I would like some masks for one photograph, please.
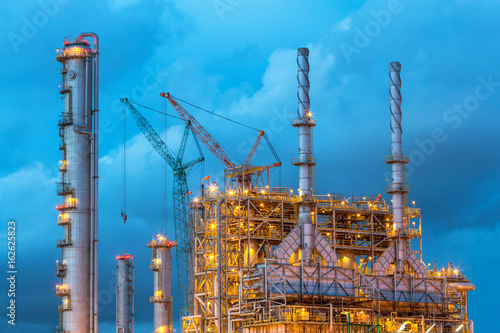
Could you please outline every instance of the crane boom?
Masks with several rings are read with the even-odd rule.
[[[259,131],[259,134],[253,146],[246,159],[244,163],[246,165],[250,164],[251,161],[257,149],[264,134],[264,131],[260,130],[262,131]]]
[[[125,103],[129,109],[137,125],[153,147],[166,162],[174,169],[177,167],[177,162],[173,155],[172,157],[173,153],[160,138],[146,118],[142,116],[136,108],[129,102],[127,98],[122,98],[121,102]]]
[[[191,121],[191,127],[193,132],[218,159],[228,168],[234,168],[235,165],[212,136],[199,124],[197,120],[193,117],[181,106],[170,96],[170,93],[161,93],[161,96],[167,98],[182,119],[186,121]]]

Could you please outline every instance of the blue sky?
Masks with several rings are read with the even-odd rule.
[[[317,162],[318,193],[341,193],[347,196],[383,194],[389,170],[383,159],[390,149],[388,75],[390,61],[402,62],[404,146],[410,156],[408,180],[411,201],[422,208],[424,261],[446,266],[449,261],[464,271],[478,287],[470,295],[470,314],[478,332],[485,331],[497,305],[489,294],[494,276],[500,273],[496,242],[500,236],[499,190],[500,162],[496,145],[499,140],[500,66],[497,61],[500,42],[498,19],[499,3],[491,1],[342,1],[250,0],[169,1],[115,0],[99,1],[44,0],[3,3],[0,24],[2,39],[0,57],[2,65],[0,124],[0,195],[1,245],[6,238],[6,220],[16,219],[18,227],[18,324],[15,330],[0,322],[1,332],[52,332],[57,324],[57,309],[55,263],[60,254],[55,245],[61,231],[57,224],[55,183],[58,179],[58,152],[57,118],[63,107],[58,91],[60,74],[54,51],[62,45],[63,37],[86,31],[97,32],[101,41],[101,92],[100,313],[101,332],[114,332],[114,290],[115,256],[126,250],[136,256],[136,332],[152,331],[152,274],[149,270],[150,251],[144,247],[152,235],[162,231],[160,181],[163,162],[129,118],[127,130],[128,182],[128,222],[124,225],[120,218],[121,194],[122,109],[119,100],[123,96],[157,109],[161,108],[160,91],[169,91],[179,98],[266,131],[283,163],[283,185],[297,188],[297,169],[289,163],[297,146],[297,132],[290,124],[291,111],[297,111],[296,48],[310,47],[311,107],[318,124],[314,131]],[[185,106],[191,113],[239,159],[243,161],[256,133]],[[176,151],[184,124],[168,118],[166,128],[167,144]],[[221,163],[207,153],[204,176],[220,177]],[[141,110],[159,132],[162,128],[162,118],[151,111]],[[257,152],[254,162],[269,163],[275,161],[267,148]],[[190,186],[196,194],[202,174],[199,168],[190,177]],[[191,140],[186,158],[196,158],[197,151]],[[172,174],[168,173],[168,187],[172,187]],[[173,225],[170,214],[167,231]]]

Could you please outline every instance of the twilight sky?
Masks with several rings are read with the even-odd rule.
[[[499,141],[500,66],[497,60],[500,49],[499,2],[480,0],[421,1],[399,0],[304,1],[292,0],[180,0],[174,1],[112,0],[98,1],[44,0],[2,2],[0,14],[2,79],[0,83],[0,157],[0,243],[4,254],[1,266],[6,267],[7,220],[17,220],[18,241],[17,327],[8,327],[3,310],[0,332],[53,332],[58,322],[55,265],[60,253],[55,244],[62,230],[57,224],[58,145],[57,120],[63,108],[58,89],[60,64],[55,60],[56,48],[62,47],[63,37],[87,31],[98,33],[101,42],[100,245],[100,332],[115,332],[115,256],[127,250],[136,257],[136,333],[152,331],[152,273],[149,269],[150,250],[145,247],[153,235],[162,232],[161,175],[166,169],[169,194],[173,176],[128,116],[126,149],[127,153],[128,223],[121,221],[122,107],[119,100],[122,96],[160,110],[162,103],[159,93],[164,91],[209,110],[266,131],[283,163],[283,186],[297,188],[297,169],[289,163],[297,148],[297,130],[289,124],[297,109],[296,48],[310,47],[311,108],[317,120],[314,143],[317,160],[317,193],[340,193],[346,196],[383,194],[390,169],[383,161],[390,148],[389,115],[389,62],[398,61],[402,63],[403,144],[410,157],[408,180],[411,201],[422,208],[424,261],[446,266],[449,261],[466,273],[477,287],[470,295],[470,315],[478,332],[485,331],[498,306],[489,293],[495,275],[500,274],[497,241],[500,237],[500,159],[496,145]],[[243,161],[257,133],[184,105],[237,159]],[[202,176],[221,179],[222,164],[205,150],[206,161],[203,174],[199,167],[190,176],[190,187],[196,195]],[[184,124],[169,117],[166,124],[167,144],[176,152]],[[274,158],[268,149],[260,149],[253,162],[272,164]],[[160,132],[162,128],[162,117],[150,111],[139,109]],[[168,194],[167,236],[173,237],[171,198]],[[186,159],[197,157],[197,151],[191,138]],[[2,279],[1,305],[6,308],[6,279]]]

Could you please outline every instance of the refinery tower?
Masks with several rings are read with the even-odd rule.
[[[421,226],[420,209],[408,205],[409,188],[405,178],[405,164],[409,161],[402,148],[401,65],[396,62],[390,63],[390,106],[386,116],[390,123],[386,133],[391,135],[393,149],[384,161],[392,167],[392,182],[385,189],[392,197],[392,204],[379,195],[374,197],[346,197],[336,194],[314,194],[315,160],[313,152],[313,127],[317,124],[310,111],[308,48],[300,48],[298,52],[298,118],[292,120],[292,126],[298,128],[299,140],[298,156],[291,161],[298,168],[298,193],[287,187],[274,187],[257,177],[236,177],[236,181],[227,181],[222,191],[215,187],[207,188],[191,205],[190,213],[194,236],[194,314],[183,318],[183,333],[211,332],[266,333],[291,332],[369,333],[392,332],[415,332],[430,333],[473,332],[473,325],[467,313],[467,293],[475,288],[464,275],[450,264],[442,270],[424,263],[421,249],[412,248],[412,240],[421,240]]]
[[[59,130],[61,158],[60,163],[60,180],[56,192],[60,196],[58,224],[62,229],[62,238],[57,241],[57,246],[62,252],[57,264],[57,276],[63,280],[56,288],[56,295],[62,298],[62,303],[59,307],[59,323],[58,332],[67,333],[97,333],[97,288],[98,194],[98,140],[99,90],[99,39],[94,33],[83,33],[75,39],[65,39],[63,47],[57,51],[57,59],[61,64],[61,74],[60,93],[65,105],[59,119]],[[88,38],[93,39],[93,46]]]

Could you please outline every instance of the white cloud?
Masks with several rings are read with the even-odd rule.
[[[263,115],[275,108],[280,108],[286,105],[296,105],[296,93],[297,89],[296,76],[297,76],[296,49],[288,49],[286,50],[276,50],[269,56],[269,64],[262,78],[262,85],[260,89],[251,96],[243,96],[230,107],[233,114],[256,114]],[[335,58],[332,53],[324,51],[322,44],[309,46],[310,52],[310,57],[309,61],[311,65],[310,75],[311,89],[315,91],[316,96],[321,95],[321,91],[327,86],[326,82],[335,64]],[[314,109],[314,102],[311,107]]]
[[[46,231],[48,226],[52,225],[55,229],[57,226],[57,213],[55,209],[57,200],[55,183],[58,181],[58,177],[53,177],[50,172],[39,162],[25,166],[17,171],[0,178],[0,201],[3,207],[0,211],[0,218],[3,222],[12,218],[22,225],[22,230],[26,231],[22,235],[30,240],[37,239],[40,232]],[[27,246],[32,246],[33,242],[26,242]]]
[[[352,29],[352,19],[351,17],[347,17],[342,21],[335,25],[335,29],[339,30],[340,31],[348,31]]]

